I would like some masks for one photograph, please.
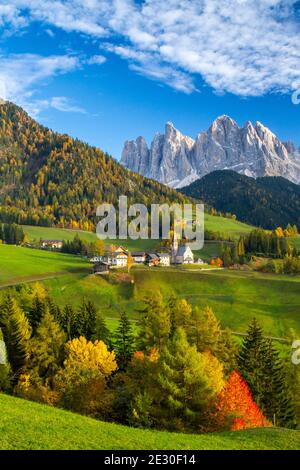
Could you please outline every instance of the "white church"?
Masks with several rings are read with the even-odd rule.
[[[175,231],[174,233],[172,243],[172,254],[171,258],[173,264],[193,264],[194,262],[194,257],[193,253],[191,249],[188,245],[184,244],[180,245],[178,243],[178,237]]]

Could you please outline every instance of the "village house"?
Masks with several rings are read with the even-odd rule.
[[[159,258],[159,264],[163,266],[170,266],[170,254],[168,253],[157,253],[157,254]]]
[[[147,253],[146,256],[146,263],[149,267],[154,266],[160,265],[159,264],[160,260],[158,255],[155,253]]]
[[[174,264],[190,264],[194,263],[194,256],[191,248],[187,245],[178,246],[177,238],[173,238],[172,249],[172,254],[165,252],[152,252],[138,251],[128,252],[121,246],[114,248],[108,248],[103,256],[95,256],[89,260],[94,264],[94,271],[101,272],[107,271],[110,268],[122,268],[128,266],[128,256],[130,255],[134,264],[146,264],[149,266],[170,266],[171,262]],[[199,264],[204,263],[200,259]]]
[[[101,261],[104,262],[113,267],[122,268],[120,267],[125,267],[127,266],[128,254],[124,251],[116,251],[112,252],[108,252],[102,257]]]
[[[54,249],[62,249],[64,241],[62,240],[41,240],[40,242],[40,246],[43,248]]]
[[[103,261],[99,261],[94,263],[93,270],[94,274],[105,274],[109,272],[109,267],[108,263],[107,263]]]
[[[146,259],[146,252],[140,251],[134,251],[130,253],[132,254],[131,255],[134,263],[141,264],[145,263]]]

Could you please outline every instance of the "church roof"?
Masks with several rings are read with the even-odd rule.
[[[177,254],[176,252],[176,256],[184,256],[184,254],[188,252],[189,250],[190,252],[190,248],[186,245],[181,245],[178,249]]]

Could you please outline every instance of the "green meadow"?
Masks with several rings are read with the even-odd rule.
[[[55,239],[72,240],[77,233],[81,239],[88,241],[94,241],[96,238],[96,234],[92,232],[88,232],[80,230],[64,229],[60,228],[46,227],[23,225],[23,229],[28,235],[30,240],[38,241],[41,239]],[[204,220],[205,222],[205,229],[217,232],[226,233],[232,237],[237,238],[241,235],[249,232],[253,227],[235,220],[222,217],[213,216],[209,214],[205,214]],[[120,243],[130,249],[148,249],[152,247],[156,244],[156,241],[148,240],[131,240],[119,240]],[[117,243],[114,239],[113,243]]]
[[[232,271],[228,270],[197,272],[175,272],[170,270],[170,272],[152,272],[142,271],[135,274],[135,299],[140,299],[146,294],[159,290],[166,295],[174,294],[187,299],[194,305],[201,307],[208,305],[212,307],[223,326],[227,326],[237,332],[245,332],[247,326],[253,317],[257,318],[267,334],[278,337],[285,337],[289,328],[294,328],[300,335],[300,276],[294,277],[270,275],[253,272]]]
[[[0,394],[1,419],[0,424],[0,450],[97,450],[132,450],[136,449],[163,450],[216,450],[261,450],[265,449],[276,450],[282,449],[289,450],[300,448],[300,432],[285,429],[267,428],[221,433],[214,433],[198,435],[164,432],[138,429],[99,421],[62,410],[42,405],[6,395]]]
[[[186,299],[194,306],[204,307],[208,305],[212,308],[224,327],[230,327],[234,332],[243,333],[254,316],[258,319],[267,335],[282,338],[286,337],[290,327],[300,334],[300,277],[277,276],[258,273],[223,270],[217,271],[213,270],[201,271],[177,268],[133,268],[130,273],[135,283],[111,280],[110,276],[104,276],[86,275],[82,273],[70,274],[48,279],[44,281],[46,287],[60,305],[64,305],[69,302],[79,304],[83,297],[89,298],[95,302],[103,314],[109,321],[112,328],[116,326],[116,321],[121,311],[125,310],[132,320],[138,320],[144,297],[148,295],[153,296],[160,291],[166,297],[173,294]]]
[[[91,270],[88,261],[76,256],[43,250],[39,250],[10,245],[0,245],[0,287],[7,284],[14,284],[49,277],[56,274],[69,273],[75,273],[79,271],[87,273]]]
[[[267,334],[277,337],[285,337],[290,327],[300,334],[300,276],[283,276],[262,273],[225,270],[201,270],[181,267],[159,268],[136,267],[131,269],[131,279],[120,272],[112,275],[93,275],[89,262],[79,257],[65,254],[6,245],[0,245],[0,286],[2,290],[9,285],[13,285],[40,280],[60,306],[70,303],[77,305],[85,298],[92,299],[113,327],[121,311],[125,309],[132,320],[137,320],[145,296],[161,292],[166,296],[173,294],[186,299],[194,305],[200,307],[211,306],[224,327],[228,326],[236,332],[244,333],[249,323],[254,316],[259,320]]]

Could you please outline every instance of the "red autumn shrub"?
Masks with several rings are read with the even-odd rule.
[[[236,430],[260,427],[268,427],[272,424],[267,420],[258,406],[254,401],[250,390],[247,384],[238,372],[234,371],[229,378],[220,394],[217,406],[217,411],[216,415],[218,428],[224,428],[228,427],[232,430]]]

